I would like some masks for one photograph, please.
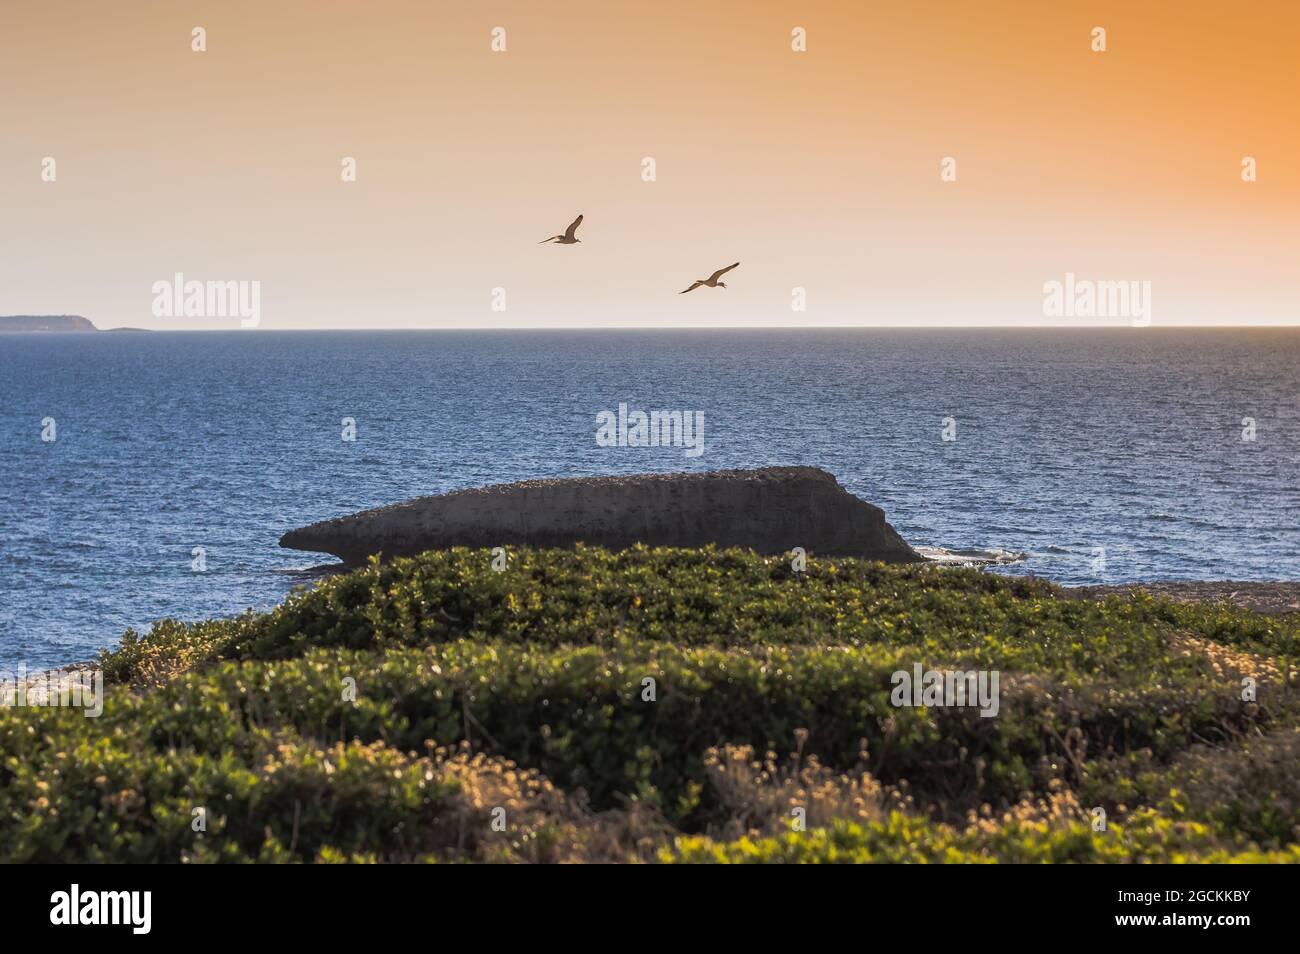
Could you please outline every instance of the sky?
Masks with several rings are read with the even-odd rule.
[[[82,314],[100,325],[177,330],[240,329],[238,316],[156,316],[157,281],[259,282],[260,329],[812,326],[1131,325],[1127,317],[1047,317],[1044,284],[1063,280],[1149,282],[1150,325],[1300,323],[1300,2],[1176,0],[825,0],[809,2],[658,0],[654,3],[412,0],[162,0],[5,0],[0,22],[0,314]],[[537,244],[583,213],[578,245]],[[724,289],[680,290],[737,260]],[[1256,181],[1242,181],[1244,157],[1255,159]],[[343,181],[344,158],[356,159],[356,181]],[[192,50],[194,27],[205,30],[206,51]],[[1094,51],[1094,28],[1105,28],[1105,52]],[[493,50],[493,29],[504,28],[505,51]],[[955,159],[955,182],[943,178],[945,158]]]

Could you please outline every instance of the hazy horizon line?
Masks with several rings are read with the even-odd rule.
[[[188,334],[231,333],[370,332],[428,332],[451,331],[493,332],[502,331],[581,331],[604,332],[661,330],[666,331],[829,330],[1068,330],[1101,330],[1141,332],[1159,330],[1191,330],[1300,329],[1299,321],[1295,323],[1238,323],[1234,324],[1178,323],[1138,326],[1121,323],[961,324],[882,324],[860,325],[836,324],[675,325],[671,324],[587,325],[504,325],[387,326],[373,327],[350,326],[262,328],[146,328],[134,325],[97,326],[97,331],[134,330],[161,333],[184,333]],[[44,332],[50,335],[77,334],[65,332]]]

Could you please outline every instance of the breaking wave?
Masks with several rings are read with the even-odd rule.
[[[999,548],[982,549],[978,548],[952,549],[937,547],[916,546],[916,552],[930,561],[945,565],[972,566],[1002,565],[1022,562],[1028,557],[1027,553],[1014,552]]]

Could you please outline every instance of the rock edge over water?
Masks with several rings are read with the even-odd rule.
[[[280,547],[333,554],[349,564],[360,564],[373,554],[394,557],[456,546],[479,548],[500,546],[565,547],[580,543],[618,550],[638,544],[675,547],[738,546],[773,555],[801,547],[810,554],[855,556],[897,563],[924,561],[885,520],[884,511],[853,496],[829,472],[813,467],[782,467],[697,473],[656,474],[525,481],[428,496],[317,523],[288,532],[280,539]]]

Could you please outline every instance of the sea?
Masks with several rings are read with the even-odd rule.
[[[1071,585],[1161,580],[1300,579],[1300,329],[1113,329],[760,330],[197,332],[126,332],[0,336],[0,667],[38,669],[81,661],[165,616],[190,621],[272,607],[296,587],[313,584],[333,557],[279,549],[279,536],[303,524],[421,495],[532,478],[802,465],[825,467],[851,492],[879,507],[908,542],[937,551],[1013,559],[986,572],[1033,574]],[[703,448],[615,446],[596,440],[600,417],[633,410],[674,410],[703,415]]]

